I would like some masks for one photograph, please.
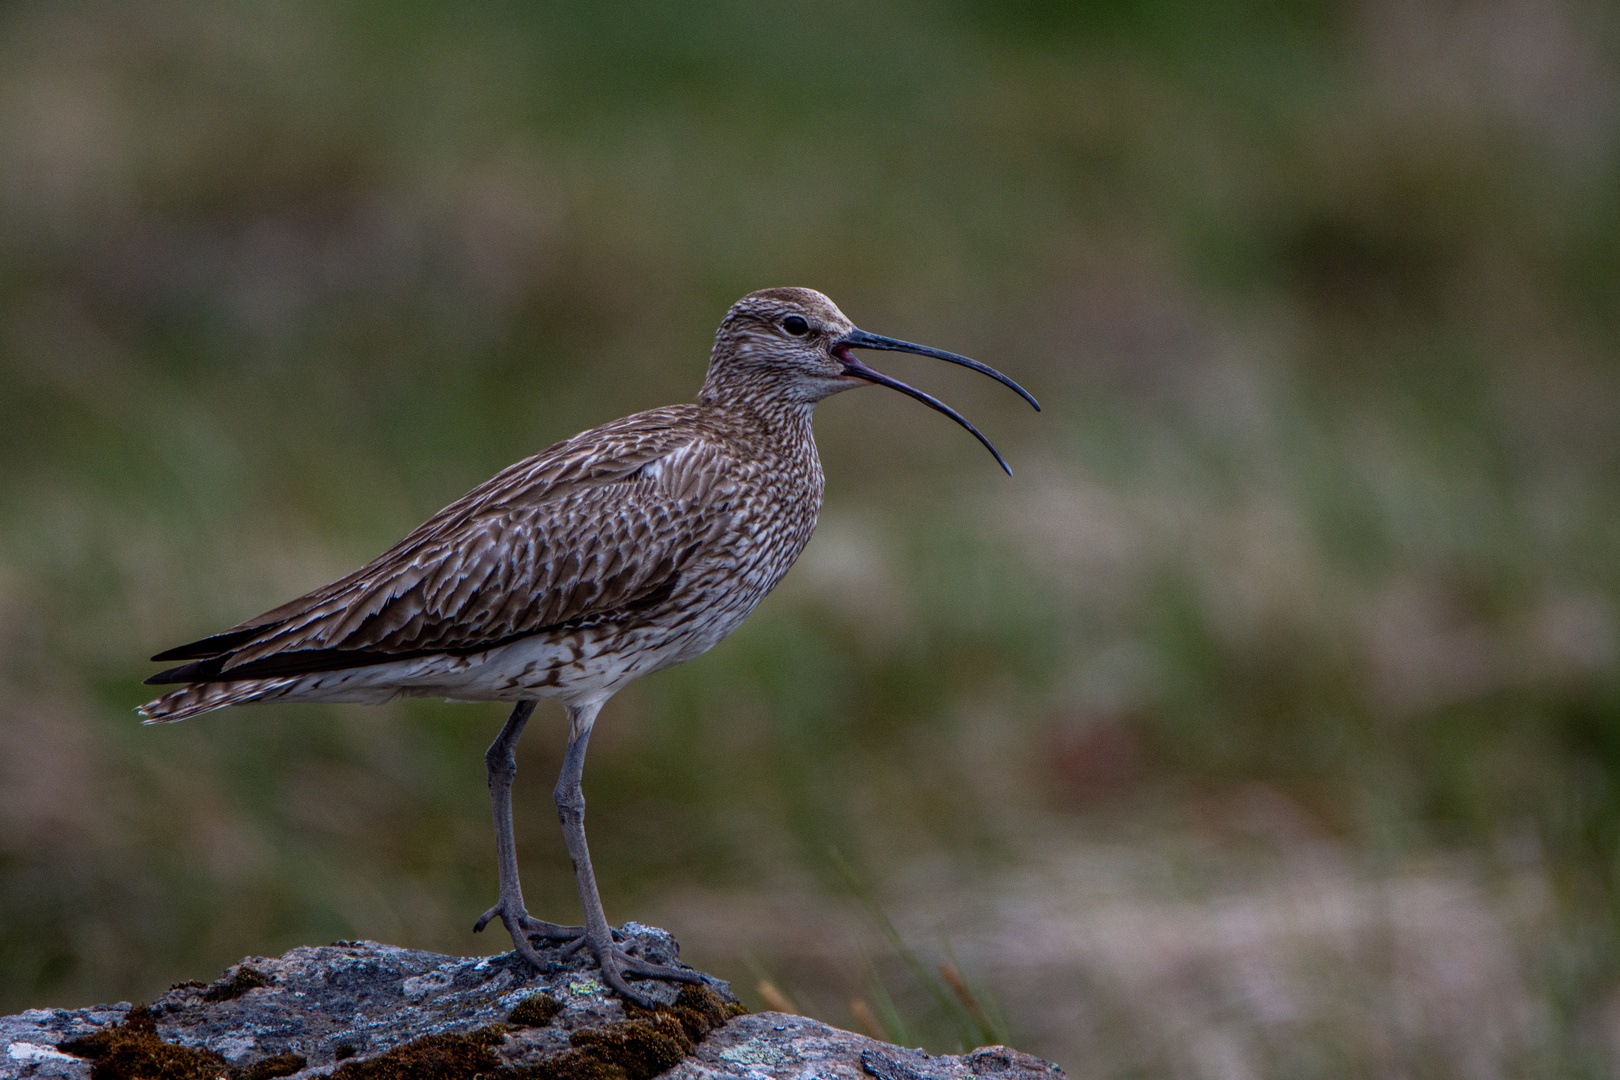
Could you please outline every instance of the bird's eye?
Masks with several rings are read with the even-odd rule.
[[[786,332],[794,336],[802,336],[809,332],[809,325],[806,319],[797,315],[790,315],[783,319],[781,325]]]

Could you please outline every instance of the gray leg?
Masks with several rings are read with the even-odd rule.
[[[521,956],[543,971],[553,967],[541,959],[529,939],[533,936],[557,940],[577,939],[586,931],[580,927],[566,927],[533,918],[527,914],[521,891],[512,820],[511,787],[516,771],[516,745],[535,707],[535,701],[518,702],[500,733],[488,749],[485,756],[495,829],[499,880],[499,898],[496,905],[484,913],[475,925],[474,932],[481,932],[494,917],[500,917]]]
[[[653,1000],[632,990],[625,981],[627,976],[702,983],[704,978],[696,971],[655,964],[633,958],[615,943],[601,903],[590,860],[584,828],[585,801],[582,793],[581,780],[590,731],[600,704],[569,708],[570,740],[554,795],[566,845],[575,869],[577,886],[584,913],[584,943],[594,952],[607,984],[624,997],[648,1008],[656,1004]]]

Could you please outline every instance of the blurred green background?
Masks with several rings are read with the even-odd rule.
[[[586,772],[590,835],[610,917],[660,923],[758,1009],[763,979],[809,1014],[948,1051],[993,1034],[1086,1076],[1599,1076],[1620,1066],[1620,14],[1597,0],[1011,0],[558,4],[73,2],[0,6],[0,1010],[150,997],[249,955],[359,936],[462,954],[507,946],[468,930],[496,889],[481,752],[504,718],[499,706],[253,707],[154,729],[137,724],[148,654],[223,628],[354,568],[493,471],[582,428],[694,395],[719,316],[743,292],[788,283],[827,291],[862,328],[981,357],[1032,388],[1044,414],[973,374],[891,354],[886,369],[941,395],[983,426],[1015,466],[1010,481],[966,434],[915,403],[874,389],[829,400],[816,417],[829,491],[819,535],[776,595],[711,655],[632,685],[605,709]],[[531,911],[567,921],[578,907],[549,796],[564,739],[558,715],[545,709],[521,749],[519,841]],[[977,1023],[936,974],[959,969],[988,1018]]]

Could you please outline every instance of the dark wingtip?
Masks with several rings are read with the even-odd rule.
[[[200,660],[218,656],[243,644],[267,628],[260,626],[221,633],[161,652],[151,657],[153,662],[170,662],[178,660]]]
[[[197,681],[187,676],[194,673],[198,666],[195,662],[162,671],[143,680],[143,685],[164,685]]]

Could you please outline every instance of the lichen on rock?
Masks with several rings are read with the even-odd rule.
[[[651,1011],[623,1002],[596,979],[590,958],[557,946],[542,951],[555,970],[540,974],[513,955],[459,958],[372,943],[348,941],[244,960],[213,983],[179,983],[148,1006],[114,1005],[75,1010],[33,1010],[0,1020],[0,1080],[265,1080],[327,1076],[340,1080],[468,1080],[480,1074],[498,1080],[722,1080],[745,1077],[957,1080],[976,1075],[1003,1080],[1062,1080],[1057,1067],[1005,1048],[987,1048],[965,1057],[938,1057],[894,1047],[802,1017],[771,1013],[746,1015],[724,982],[705,976],[703,985],[642,983],[658,1005]],[[677,944],[665,932],[630,922],[621,930],[628,944],[654,963],[679,964]]]

